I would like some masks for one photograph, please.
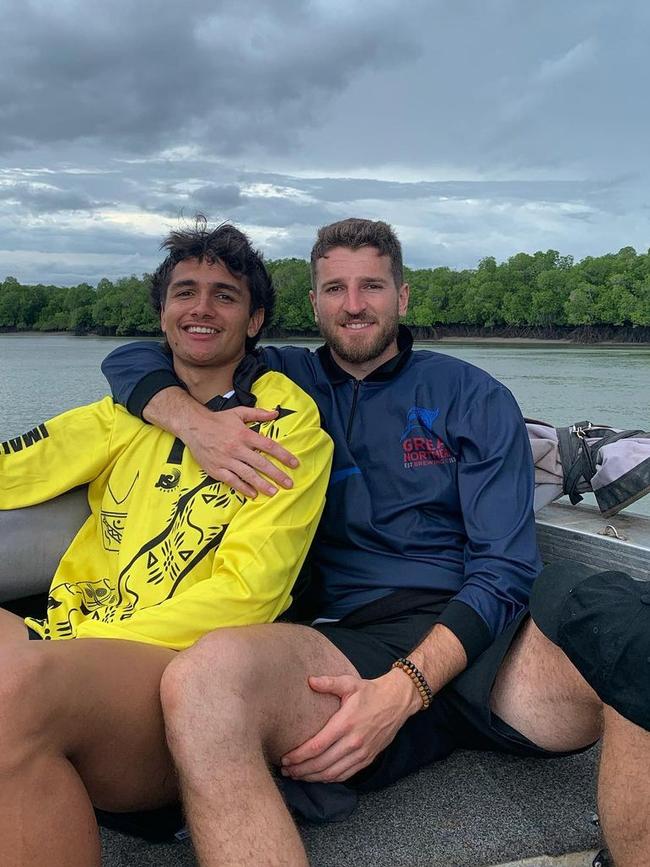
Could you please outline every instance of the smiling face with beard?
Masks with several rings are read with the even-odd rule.
[[[355,249],[335,247],[317,261],[315,290],[310,295],[316,321],[338,365],[359,380],[397,354],[397,337],[399,317],[405,313],[408,305],[408,285],[396,286],[388,256],[380,255],[375,247],[367,246]]]

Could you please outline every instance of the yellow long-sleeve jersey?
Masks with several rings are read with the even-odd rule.
[[[323,507],[332,455],[331,439],[322,431],[316,405],[300,388],[280,373],[266,372],[253,382],[251,389],[260,407],[280,409],[277,420],[260,425],[260,433],[278,440],[299,459],[292,488],[248,501],[228,486],[206,476],[186,448],[175,437],[132,416],[110,398],[62,414],[21,437],[0,444],[0,510],[41,503],[77,486],[87,484],[91,513],[62,558],[50,588],[46,620],[27,619],[26,623],[46,640],[79,637],[122,638],[182,650],[216,627],[272,622],[291,604],[291,589],[312,540]]]

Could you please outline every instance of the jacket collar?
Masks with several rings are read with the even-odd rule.
[[[233,375],[233,387],[234,393],[228,398],[218,395],[209,400],[205,405],[209,410],[218,411],[238,406],[256,406],[256,397],[252,392],[252,386],[255,381],[268,370],[258,349],[246,354],[237,367]]]
[[[398,374],[407,362],[412,352],[413,337],[409,329],[400,323],[397,336],[398,353],[364,378],[363,382],[383,381],[390,380]],[[317,354],[330,382],[335,384],[354,379],[352,375],[340,367],[333,358],[329,346],[325,344],[317,349]]]

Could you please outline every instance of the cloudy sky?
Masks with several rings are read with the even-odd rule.
[[[149,271],[159,260],[158,244],[167,229],[200,210],[213,220],[231,219],[247,230],[270,257],[307,256],[317,226],[349,215],[386,219],[398,228],[408,265],[474,267],[481,257],[552,248],[579,258],[616,250],[629,244],[644,252],[650,245],[650,113],[648,109],[650,10],[647,0],[260,0],[10,0],[1,0],[0,105],[0,279],[11,273],[23,282],[68,284]]]

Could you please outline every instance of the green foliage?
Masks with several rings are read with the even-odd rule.
[[[421,328],[451,325],[540,327],[613,325],[631,327],[650,326],[650,251],[639,255],[631,246],[616,252],[578,262],[553,250],[516,254],[500,264],[492,257],[482,258],[476,269],[455,271],[449,268],[405,269],[405,280],[410,284],[410,301],[406,323]],[[68,287],[22,284],[14,277],[7,277],[0,285],[0,329],[88,332],[116,335],[151,335],[159,333],[159,319],[149,303],[149,275],[133,276],[113,280],[101,279],[95,288],[86,283]],[[310,278],[308,262],[290,258],[267,262],[277,293],[274,328],[285,333],[316,333],[309,296]]]
[[[303,260],[291,258],[272,261],[267,263],[277,293],[274,320],[274,326],[285,331],[309,332],[315,330],[313,311],[309,300],[310,280],[309,264]]]

